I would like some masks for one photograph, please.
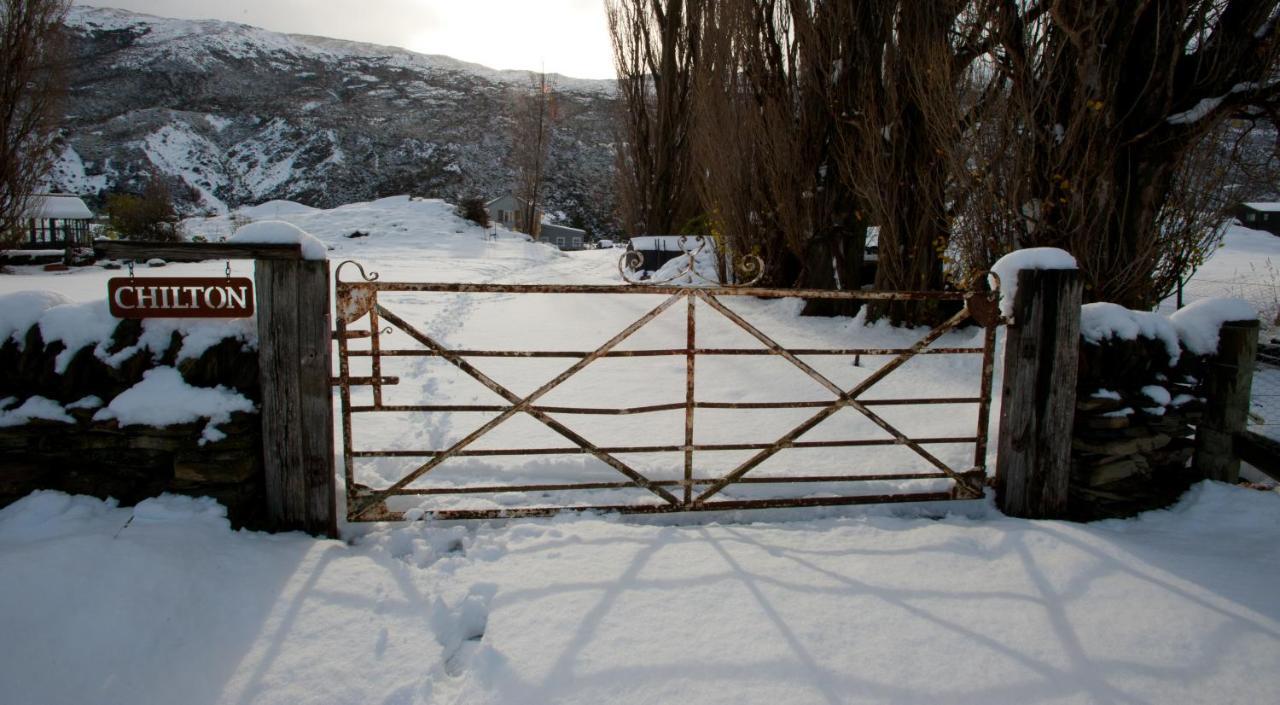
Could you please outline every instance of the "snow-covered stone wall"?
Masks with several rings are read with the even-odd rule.
[[[53,292],[23,292],[0,296],[0,507],[40,488],[115,498],[128,505],[165,492],[214,497],[227,506],[234,523],[256,525],[263,502],[262,442],[258,412],[258,366],[253,321],[118,320],[107,314],[105,302],[71,303]]]
[[[1071,514],[1081,520],[1125,515],[1172,504],[1198,477],[1193,476],[1189,467],[1195,444],[1195,430],[1205,405],[1204,375],[1217,348],[1219,328],[1226,322],[1256,318],[1256,313],[1243,302],[1219,298],[1192,305],[1170,317],[1150,312],[1132,311],[1112,303],[1090,303],[1082,308],[1080,355],[1072,455]]]

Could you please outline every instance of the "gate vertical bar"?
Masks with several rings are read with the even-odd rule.
[[[691,504],[692,499],[693,477],[693,446],[694,442],[696,333],[695,296],[687,295],[687,318],[686,365],[686,393],[684,455],[683,501],[685,505]]]
[[[985,327],[982,368],[980,383],[980,399],[978,409],[978,421],[975,447],[974,464],[975,468],[985,469],[988,441],[994,370],[995,345],[998,325],[992,324]]]
[[[346,499],[346,506],[350,508],[355,497],[352,418],[351,411],[351,389],[348,332],[345,318],[341,313],[336,318],[336,326],[338,337],[339,363],[339,387],[342,430],[343,467]]]
[[[382,392],[382,384],[380,336],[380,323],[375,305],[368,311],[370,330],[371,368],[373,399],[373,406],[378,407],[382,406],[383,401]]]

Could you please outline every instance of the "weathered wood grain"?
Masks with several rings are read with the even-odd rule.
[[[1220,330],[1218,351],[1209,365],[1204,383],[1205,407],[1201,421],[1197,426],[1195,451],[1192,461],[1193,471],[1203,478],[1235,484],[1239,479],[1240,459],[1236,451],[1236,435],[1246,429],[1259,327],[1257,320],[1225,323]]]
[[[1076,270],[1024,270],[1019,272],[1013,324],[1008,327],[996,477],[997,504],[1006,515],[1028,518],[1053,518],[1067,515],[1071,443],[1076,391],[1082,287]]]

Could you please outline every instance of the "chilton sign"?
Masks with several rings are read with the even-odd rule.
[[[252,279],[246,278],[214,277],[203,278],[183,277],[166,277],[144,278],[119,277],[108,280],[108,296],[110,312],[114,317],[130,319],[151,318],[239,318],[253,316],[255,303]]]

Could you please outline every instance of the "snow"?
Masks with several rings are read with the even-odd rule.
[[[227,437],[215,426],[229,421],[232,412],[250,412],[254,410],[252,402],[234,391],[221,386],[210,388],[189,386],[174,367],[158,367],[145,372],[142,381],[115,397],[109,404],[94,415],[94,420],[116,419],[121,425],[142,425],[159,427],[196,422],[202,419],[209,419],[202,433],[201,444],[218,441]]]
[[[61,342],[66,346],[55,358],[54,372],[63,374],[74,357],[84,346],[97,346],[96,354],[101,358],[106,358],[105,348],[120,321],[109,314],[108,302],[104,299],[91,302],[65,304],[53,307],[44,312],[39,321],[41,335],[46,344]]]
[[[1147,385],[1140,390],[1142,394],[1159,406],[1170,406],[1172,399],[1170,392],[1164,387],[1157,385]]]
[[[80,409],[95,409],[101,407],[103,403],[102,399],[95,395],[91,395],[82,398],[74,402],[68,404],[64,407],[69,410]]]
[[[1250,202],[1242,204],[1254,210],[1262,212],[1280,212],[1280,202]]]
[[[1107,389],[1100,389],[1091,394],[1092,398],[1114,400],[1119,400],[1123,397],[1116,391]]]
[[[68,415],[62,406],[57,402],[41,396],[32,396],[16,408],[5,411],[0,411],[0,427],[8,427],[25,425],[33,420],[44,420],[68,423],[75,423],[74,419]]]
[[[25,345],[25,337],[28,330],[37,323],[46,311],[56,306],[70,303],[70,299],[61,293],[47,290],[29,290],[4,294],[0,294],[0,345],[6,338],[15,340],[21,350]]]
[[[272,703],[697,703],[707,705],[843,703],[1276,703],[1280,679],[1274,668],[1280,633],[1274,588],[1280,569],[1280,496],[1204,482],[1171,510],[1089,525],[1007,519],[993,513],[927,518],[885,511],[771,524],[654,525],[588,517],[492,525],[381,527],[347,544],[292,534],[231,532],[215,503],[166,495],[125,509],[112,502],[40,491],[0,511],[0,621],[7,634],[22,634],[0,661],[7,702],[157,705],[177,702]]]
[[[82,200],[74,195],[61,194],[35,195],[28,206],[27,217],[41,219],[93,219],[93,214]]]
[[[1176,364],[1181,352],[1178,333],[1169,319],[1157,313],[1131,310],[1114,303],[1100,302],[1081,306],[1081,336],[1088,342],[1097,344],[1109,339],[1135,340],[1140,337],[1163,342],[1170,359],[1170,365]]]
[[[1022,270],[1046,270],[1077,269],[1078,265],[1074,257],[1065,251],[1057,248],[1043,247],[1016,250],[1001,257],[991,268],[991,272],[996,275],[1001,296],[1001,312],[1004,317],[1012,319],[1014,302],[1016,297],[1018,272]]]
[[[248,224],[239,228],[229,241],[242,244],[289,244],[296,243],[301,245],[303,258],[309,260],[326,260],[327,255],[324,243],[292,224],[281,220],[268,220]]]
[[[1176,329],[1183,344],[1191,353],[1198,355],[1208,355],[1217,352],[1220,328],[1224,323],[1238,321],[1256,321],[1258,317],[1257,312],[1249,303],[1239,299],[1220,298],[1195,301],[1172,315],[1170,319]]]
[[[1273,592],[1280,575],[1280,496],[1204,482],[1171,510],[1089,525],[1005,518],[986,501],[628,519],[592,515],[500,522],[343,525],[344,541],[229,530],[222,508],[210,500],[163,496],[123,509],[114,502],[39,491],[0,511],[0,633],[22,635],[0,647],[0,702],[136,704],[166,703],[709,703],[1264,703],[1280,701],[1280,611]],[[500,228],[495,240],[440,201],[396,197],[320,211],[266,203],[248,216],[288,221],[384,281],[618,283],[618,250],[562,254]],[[382,303],[449,347],[544,350],[591,349],[662,301],[656,296],[385,294]],[[544,400],[549,405],[614,406],[684,400],[685,368],[682,358],[600,359]],[[924,333],[864,319],[800,317],[801,301],[724,297],[724,303],[788,347],[901,347]],[[698,359],[698,399],[733,402],[828,400],[831,396],[784,362],[764,355]],[[592,458],[462,459],[432,471],[430,485],[613,480],[617,473]],[[383,390],[388,404],[494,404],[493,395],[437,358],[385,359],[383,372],[402,381]],[[464,436],[479,424],[475,415],[386,413],[355,420],[358,448],[438,448]],[[868,398],[976,396],[978,356],[920,356],[867,392]],[[890,446],[787,452],[753,474],[848,472],[850,467],[917,469],[909,450]],[[108,405],[172,419],[209,400],[210,418],[232,401],[186,386],[173,368],[162,368]],[[747,442],[776,437],[809,415],[791,410],[707,411],[697,413],[698,443]],[[22,266],[0,280],[0,291],[55,286],[76,302],[100,299],[111,273],[95,266],[57,274]],[[973,434],[973,405],[881,413],[913,437]],[[477,359],[476,366],[524,394],[567,367],[563,360]],[[655,319],[619,349],[678,347],[685,343],[683,305]],[[759,343],[701,303],[696,306],[698,343],[751,348]],[[846,388],[867,377],[891,356],[863,356],[861,362],[813,357],[808,362]],[[569,424],[600,445],[636,436],[637,418],[590,417]],[[546,429],[516,417],[495,431],[491,447],[546,447]],[[357,482],[384,487],[420,461],[369,457],[355,467]],[[842,411],[804,440],[883,436],[866,420]],[[491,499],[441,496],[440,508],[519,506],[547,501],[536,493]],[[681,442],[682,411],[643,419],[653,443]],[[147,321],[139,347],[163,345],[179,323]],[[972,463],[973,444],[929,446],[950,464]],[[187,220],[188,232],[222,236],[232,217]],[[637,468],[665,480],[669,457],[628,456]],[[170,264],[174,275],[220,275],[220,263]],[[184,350],[224,339],[212,329],[185,329]],[[980,345],[980,329],[944,335],[938,346]],[[709,474],[727,470],[742,457],[726,452],[725,467],[699,454]],[[414,345],[398,331],[382,339],[387,349]],[[901,490],[901,484],[864,483],[868,492]],[[355,360],[352,374],[369,374],[367,361]],[[350,265],[333,278],[359,280]],[[753,484],[725,496],[748,498]],[[823,482],[805,492],[831,492]]]

